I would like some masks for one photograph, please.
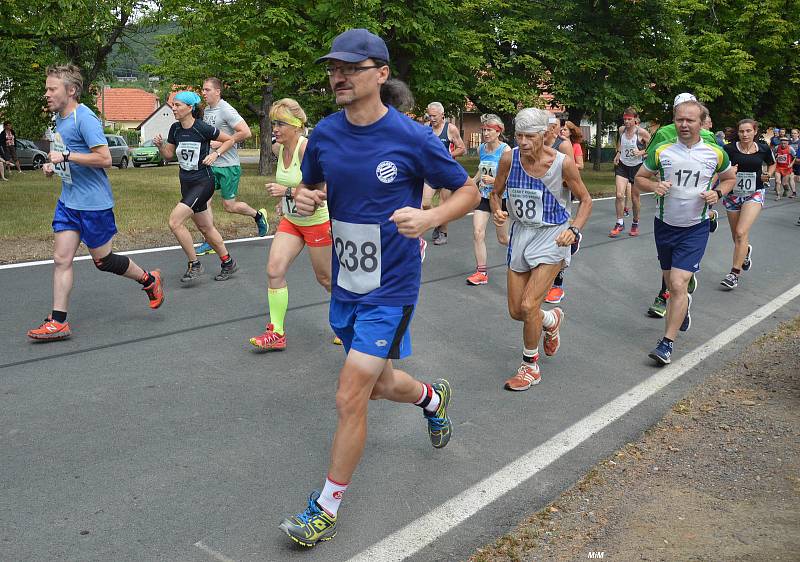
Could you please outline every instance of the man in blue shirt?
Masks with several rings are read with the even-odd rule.
[[[112,237],[117,233],[113,211],[114,201],[105,168],[111,167],[111,156],[100,120],[89,108],[77,102],[84,86],[79,67],[72,65],[48,67],[45,96],[49,111],[55,112],[56,130],[49,155],[50,161],[42,168],[46,176],[58,175],[62,182],[62,191],[57,204],[52,225],[54,232],[54,300],[52,312],[38,328],[29,330],[27,335],[33,339],[46,341],[64,339],[72,334],[66,319],[68,303],[73,281],[73,260],[81,241],[86,245],[97,268],[138,281],[148,296],[151,310],[160,307],[164,298],[159,270],[145,271],[127,257],[112,253]]]
[[[345,109],[319,122],[309,139],[302,167],[303,183],[296,189],[295,202],[299,213],[310,215],[323,200],[328,202],[334,243],[330,324],[344,346],[347,358],[340,373],[336,399],[338,419],[326,481],[322,492],[312,492],[306,511],[284,520],[280,526],[296,543],[310,547],[335,535],[338,506],[362,455],[366,437],[368,400],[384,399],[421,406],[433,447],[442,448],[448,443],[453,427],[446,413],[452,390],[444,378],[428,385],[393,367],[392,360],[407,357],[411,352],[409,329],[420,287],[421,263],[418,238],[427,230],[460,217],[476,207],[479,201],[478,188],[430,130],[380,102],[381,86],[389,79],[389,52],[383,40],[364,29],[352,29],[334,38],[331,52],[317,61],[325,61],[337,103]],[[446,203],[428,210],[420,209],[424,179],[454,192]]]

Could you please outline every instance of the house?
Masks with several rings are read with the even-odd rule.
[[[157,134],[161,134],[166,139],[171,125],[176,121],[171,106],[174,97],[177,92],[173,92],[169,95],[168,102],[158,107],[149,115],[135,128],[139,130],[142,143],[154,138]]]
[[[117,130],[130,129],[136,129],[142,121],[152,114],[158,108],[158,99],[156,95],[138,88],[114,88],[106,87],[97,95],[96,104],[102,118],[105,127],[110,127]]]

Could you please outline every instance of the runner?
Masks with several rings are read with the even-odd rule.
[[[800,130],[796,129],[792,129],[789,144],[795,155],[795,159],[793,167],[793,172],[789,179],[793,197],[796,193],[797,184],[800,183]]]
[[[55,133],[48,162],[43,167],[44,174],[50,178],[54,173],[61,178],[62,190],[56,206],[53,220],[54,242],[53,311],[39,327],[28,331],[27,336],[33,339],[50,341],[65,339],[71,335],[71,328],[66,320],[70,293],[73,285],[73,260],[81,241],[86,245],[98,270],[117,274],[137,281],[148,296],[150,309],[157,309],[163,304],[164,298],[160,270],[147,272],[126,256],[115,254],[112,250],[112,238],[117,231],[113,212],[114,200],[105,168],[111,167],[111,156],[100,120],[87,106],[78,103],[83,87],[83,79],[79,68],[70,64],[49,67],[46,72],[46,89],[45,96],[48,110],[55,113]]]
[[[541,109],[527,108],[520,111],[515,118],[515,136],[518,147],[502,156],[490,201],[495,225],[502,226],[511,215],[512,222],[507,261],[508,308],[512,318],[523,322],[523,358],[516,374],[505,382],[505,389],[522,392],[541,380],[538,358],[539,340],[544,330],[543,348],[546,355],[554,356],[560,346],[560,330],[565,314],[558,307],[546,312],[541,310],[541,303],[562,265],[568,265],[570,260],[570,245],[574,243],[591,213],[592,201],[580,177],[574,160],[548,146],[545,133],[548,129],[549,113]],[[577,215],[570,227],[570,194],[574,194],[580,202]],[[508,213],[501,208],[502,196],[508,190]]]
[[[271,246],[267,265],[269,322],[264,333],[249,340],[252,345],[262,350],[282,350],[286,348],[284,321],[288,307],[289,295],[286,275],[289,267],[306,246],[317,281],[327,292],[331,291],[331,247],[330,224],[327,205],[321,204],[311,216],[303,216],[297,213],[292,192],[302,181],[300,164],[305,153],[307,140],[303,134],[307,117],[298,102],[288,97],[274,103],[269,114],[276,142],[273,146],[273,152],[278,159],[275,177],[276,182],[265,184],[271,196],[281,198],[281,219]]]
[[[0,133],[0,157],[3,157],[2,153],[4,148],[6,157],[5,160],[12,165],[16,164],[16,169],[19,174],[23,174],[19,159],[16,152],[16,134],[12,126],[11,122],[7,121],[3,125],[3,129]]]
[[[453,158],[466,154],[466,148],[457,126],[444,119],[444,106],[438,102],[432,102],[427,107],[426,111],[429,118],[429,124],[433,131]],[[431,186],[426,183],[424,187],[422,202],[422,209],[431,209],[434,195],[439,192],[440,204],[445,202],[450,195],[449,190]],[[443,245],[447,243],[447,223],[435,227],[432,234],[433,245]]]
[[[192,238],[184,223],[190,218],[221,258],[221,272],[213,278],[217,281],[226,281],[238,270],[238,265],[228,253],[221,236],[215,227],[208,203],[214,193],[214,176],[211,165],[233,146],[233,137],[208,124],[202,120],[203,111],[199,106],[201,99],[195,92],[183,91],[175,95],[173,102],[173,111],[176,121],[170,128],[166,143],[159,133],[153,140],[165,160],[169,161],[177,155],[180,168],[181,199],[171,213],[169,219],[169,226],[188,258],[188,269],[181,279],[182,283],[191,283],[204,274],[203,264],[198,260]],[[211,152],[210,143],[215,140],[221,142],[218,148]]]
[[[583,150],[582,144],[583,140],[583,136],[580,128],[570,121],[565,121],[560,130],[559,136],[565,143],[569,142],[573,151],[573,157],[579,172],[584,169]],[[565,266],[562,266],[544,300],[547,304],[559,304],[565,297],[565,292],[563,288],[565,271]],[[578,233],[576,242],[571,245],[571,255],[576,254],[579,248],[582,237],[582,233]]]
[[[215,189],[220,191],[223,201],[223,207],[226,212],[252,217],[256,223],[258,235],[262,237],[267,235],[269,227],[266,216],[266,210],[262,208],[257,211],[244,202],[237,200],[241,170],[240,159],[235,144],[231,149],[222,154],[212,167]],[[240,143],[252,136],[250,128],[234,107],[221,98],[222,83],[217,77],[209,77],[204,81],[202,91],[204,99],[207,105],[203,113],[203,118],[206,123],[233,137],[235,143]],[[213,254],[213,249],[206,241],[197,248],[197,255]],[[222,144],[212,141],[211,148],[216,150]],[[213,208],[209,205],[208,212],[213,224]]]
[[[334,243],[330,324],[344,344],[346,359],[339,376],[337,395],[338,424],[332,447],[329,469],[323,490],[310,494],[307,510],[284,520],[279,526],[297,543],[309,547],[335,536],[339,504],[361,458],[366,438],[368,400],[381,399],[418,405],[423,410],[431,442],[436,449],[447,445],[453,428],[446,411],[453,391],[445,379],[426,385],[394,367],[391,361],[411,355],[409,327],[419,293],[421,266],[418,237],[426,230],[464,215],[478,204],[479,194],[474,183],[431,131],[380,102],[380,86],[389,78],[388,50],[383,40],[364,29],[351,29],[334,38],[331,52],[318,60],[326,62],[330,85],[342,110],[320,120],[310,137],[301,166],[303,181],[294,194],[298,213],[311,216],[324,201],[328,203]],[[420,209],[423,179],[454,192],[446,202],[430,210]]]
[[[789,145],[789,138],[785,136],[780,138],[780,143],[775,150],[775,159],[776,163],[775,174],[775,178],[776,200],[780,200],[785,193],[787,187],[791,187],[789,180],[793,174],[792,170],[797,156]],[[797,195],[791,188],[789,197],[792,198]]]
[[[618,129],[617,148],[614,159],[616,199],[615,201],[616,221],[614,226],[609,233],[609,237],[615,238],[624,231],[624,214],[626,195],[627,190],[633,185],[635,177],[646,153],[645,147],[650,142],[650,133],[637,125],[638,113],[633,107],[627,107],[623,115],[624,125]],[[639,222],[641,205],[639,193],[634,188],[630,188],[630,197],[633,216],[629,236],[639,236]]]
[[[483,285],[488,283],[487,260],[487,253],[485,241],[486,228],[490,215],[489,195],[493,188],[498,164],[503,153],[508,152],[512,149],[500,139],[505,126],[499,116],[492,114],[483,114],[481,118],[481,131],[484,142],[479,145],[479,152],[480,160],[478,170],[474,178],[481,194],[481,200],[473,215],[474,251],[477,265],[476,272],[466,279],[467,285]],[[495,229],[498,242],[502,245],[508,245],[508,232],[507,225]],[[505,211],[505,197],[501,203]]]
[[[775,171],[775,160],[772,153],[767,146],[755,142],[758,132],[758,123],[752,119],[744,119],[738,122],[738,142],[725,145],[724,149],[728,156],[736,176],[735,188],[723,199],[734,243],[733,262],[731,270],[721,281],[721,285],[727,289],[731,290],[737,287],[741,270],[748,271],[752,265],[752,247],[749,243],[749,232],[760,213],[764,203],[766,189],[764,183],[768,181]],[[765,164],[768,168],[767,173],[762,172]]]
[[[678,331],[687,331],[691,325],[690,308],[693,300],[688,290],[689,281],[699,269],[709,236],[708,206],[723,198],[733,187],[735,176],[727,155],[714,141],[707,143],[700,137],[701,125],[708,113],[707,109],[695,100],[677,102],[674,111],[674,118],[678,133],[678,140],[662,142],[650,153],[636,177],[636,185],[642,191],[654,192],[658,196],[656,216],[654,220],[654,236],[660,264],[669,292],[664,335],[649,355],[658,365],[670,364],[674,344]],[[720,186],[710,189],[714,174],[719,174]],[[650,180],[655,174],[660,174],[658,181]]]
[[[666,141],[675,142],[678,137],[677,130],[674,123],[660,127],[653,136],[647,148],[647,158],[651,157],[654,153],[656,146]],[[647,312],[648,315],[655,318],[663,318],[666,313],[669,294],[664,277],[662,273],[661,280],[661,288],[653,303],[649,308]],[[690,93],[681,93],[676,96],[674,100],[674,107],[681,103],[688,101],[697,101],[694,95]],[[716,140],[712,133],[706,129],[701,129],[700,135],[704,142],[708,144],[716,144]],[[693,275],[689,281],[688,290],[689,294],[693,294],[697,287],[698,281],[696,275]],[[709,213],[710,224],[709,227],[710,231],[716,230],[716,223],[715,216],[717,212],[712,209]]]

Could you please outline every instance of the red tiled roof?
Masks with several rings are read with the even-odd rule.
[[[152,114],[159,104],[157,96],[147,91],[135,88],[105,88],[103,95],[98,95],[96,102],[99,109],[107,121],[142,121]]]

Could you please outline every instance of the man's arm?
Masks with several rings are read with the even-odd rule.
[[[652,179],[656,174],[656,172],[651,171],[643,166],[641,166],[634,180],[634,186],[641,191],[652,192],[660,196],[665,195],[669,190],[671,186],[671,181],[653,181]]]
[[[232,136],[234,143],[238,143],[252,137],[252,133],[247,123],[243,120],[233,127],[235,132]]]
[[[506,184],[512,161],[512,151],[510,150],[503,153],[499,162],[493,189],[489,198],[493,221],[496,226],[502,226],[508,218],[508,213],[502,210],[502,197],[506,188]]]
[[[90,148],[91,153],[84,153],[70,152],[68,162],[74,163],[83,166],[97,168],[108,168],[112,167],[112,159],[110,151],[107,145],[100,145]],[[49,157],[51,163],[56,164],[64,162],[63,152],[51,151]]]
[[[449,131],[449,137],[454,146],[453,150],[451,151],[451,155],[455,158],[463,155],[466,153],[466,149],[465,144],[460,135],[458,128],[452,123],[448,123]]]
[[[467,177],[466,183],[453,191],[447,200],[439,205],[426,210],[410,207],[406,207],[396,210],[389,219],[395,223],[400,234],[409,238],[417,238],[437,225],[444,224],[459,218],[476,208],[480,200],[480,194],[476,185],[472,178]]]

